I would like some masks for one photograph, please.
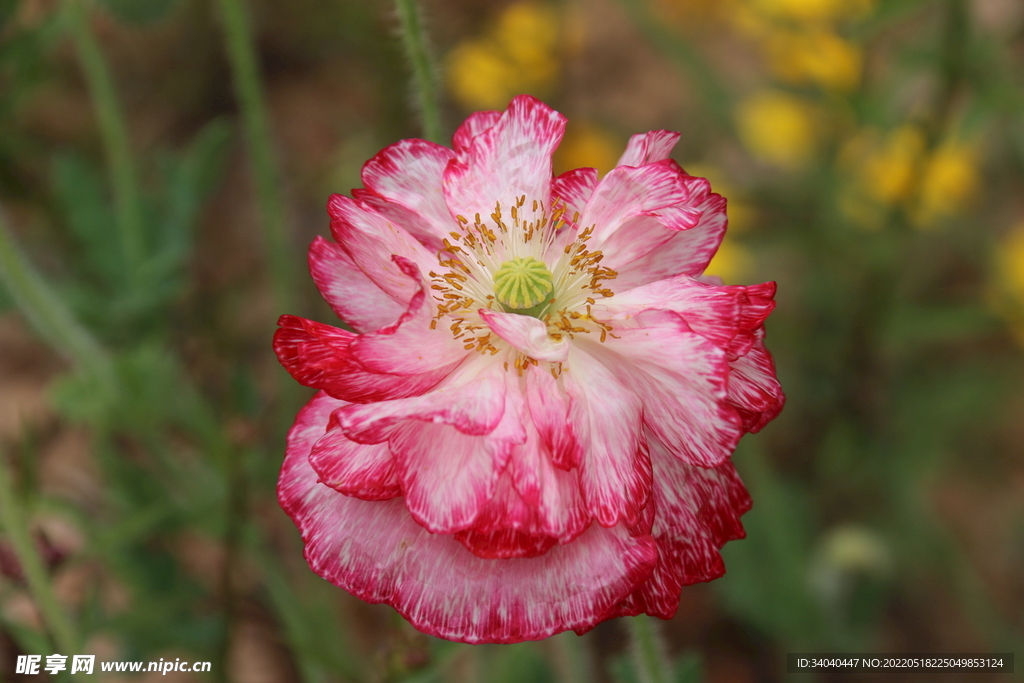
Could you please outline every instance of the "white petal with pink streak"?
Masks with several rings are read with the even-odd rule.
[[[321,394],[302,410],[289,436],[287,455],[278,485],[279,502],[299,527],[306,547],[306,559],[317,573],[366,601],[390,603],[419,629],[439,637],[466,642],[512,642],[543,638],[566,629],[586,630],[595,624],[650,574],[658,554],[650,536],[633,537],[621,526],[609,529],[594,526],[572,543],[556,546],[542,556],[496,561],[477,558],[452,537],[431,534],[410,517],[399,499],[383,502],[370,502],[344,496],[317,482],[317,476],[306,459],[313,442],[323,434],[330,413],[339,404]]]

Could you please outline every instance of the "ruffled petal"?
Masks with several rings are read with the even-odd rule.
[[[371,331],[394,322],[404,310],[404,306],[382,290],[359,269],[349,255],[337,244],[318,236],[311,244],[308,257],[309,267],[313,279],[321,294],[338,316],[358,332]]]
[[[480,111],[469,115],[453,134],[453,147],[456,152],[462,152],[469,149],[474,138],[497,124],[503,113],[499,111]]]
[[[708,192],[706,194],[696,193],[687,207],[701,212],[701,217],[694,227],[676,232],[656,249],[638,259],[618,268],[618,275],[611,283],[616,292],[682,274],[697,276],[704,272],[722,241],[727,228],[726,201],[722,196]]]
[[[387,200],[370,190],[358,188],[351,191],[351,196],[361,203],[373,209],[391,224],[400,226],[431,253],[435,254],[443,248],[443,236],[439,236],[434,223],[421,215],[399,204]]]
[[[562,362],[568,357],[569,342],[566,338],[556,341],[549,336],[546,323],[534,317],[485,309],[479,309],[479,315],[494,333],[518,350],[536,360],[550,362]]]
[[[525,380],[526,401],[532,421],[537,431],[541,443],[555,468],[569,470],[578,466],[581,456],[581,446],[571,419],[572,411],[572,399],[563,395],[554,377],[543,369],[534,367],[527,370]]]
[[[658,544],[659,556],[658,564],[649,579],[611,613],[609,617],[645,613],[667,619],[675,615],[683,586],[718,578],[726,572],[719,550],[727,541],[743,538],[745,534],[739,517],[751,508],[750,497],[740,481],[732,464],[727,461],[715,468],[690,467],[668,452],[652,437],[650,441],[652,462],[655,479],[652,496],[655,515],[652,532]]]
[[[604,362],[628,390],[643,399],[643,422],[673,454],[691,464],[706,467],[716,466],[730,456],[743,433],[742,422],[735,408],[727,402],[728,359],[725,351],[692,330],[680,316],[668,311],[649,311],[631,321],[637,327],[617,327],[605,344],[587,343],[587,349]]]
[[[648,500],[651,482],[650,464],[641,430],[642,400],[603,364],[580,348],[578,343],[570,351],[568,370],[561,375],[567,394],[572,398],[571,417],[581,447],[580,482],[589,513],[603,526],[610,527],[621,521],[632,523],[638,519]]]
[[[598,184],[586,205],[580,220],[581,225],[594,228],[592,243],[595,248],[604,250],[603,244],[633,218],[682,204],[690,199],[691,189],[687,181],[688,177],[675,163],[666,161],[639,167],[620,166],[611,170]],[[614,256],[610,248],[606,253],[606,258]]]
[[[530,428],[528,414],[517,381],[510,381],[505,410],[510,411],[526,426],[524,441],[511,449],[505,473],[499,480],[495,494],[474,521],[472,528],[456,536],[466,547],[479,556],[493,558],[525,557],[544,552],[556,543],[568,543],[583,532],[590,521],[579,488],[577,474],[556,469],[541,443],[537,430]]]
[[[349,440],[336,425],[313,444],[308,461],[320,478],[321,482],[342,494],[373,501],[386,500],[401,495],[401,489],[391,454],[387,444],[360,444]],[[337,407],[342,408],[346,403],[338,400]]]
[[[416,289],[409,299],[408,308],[394,324],[371,333],[361,335],[352,341],[351,348],[352,357],[371,371],[400,374],[411,374],[429,372],[440,367],[449,367],[465,358],[468,352],[451,334],[431,328],[433,317],[430,300],[427,295],[428,286],[413,263],[399,257],[392,257],[400,273],[415,284]]]
[[[371,281],[397,301],[405,303],[414,295],[418,287],[418,282],[411,279],[395,262],[392,257],[399,256],[415,264],[423,274],[437,267],[437,258],[429,252],[403,228],[391,222],[369,205],[335,193],[329,200],[328,211],[331,217],[331,230],[335,240]]]
[[[640,166],[668,159],[680,136],[680,133],[663,130],[657,130],[642,134],[636,134],[631,137],[625,151],[615,166]]]
[[[460,366],[431,392],[411,397],[368,404],[353,404],[340,409],[336,416],[346,436],[361,443],[379,443],[389,438],[396,424],[409,420],[452,426],[464,434],[477,436],[491,433],[498,425],[504,412],[505,374],[501,367],[481,356],[472,362]],[[443,461],[444,448],[437,447],[437,460]]]
[[[411,519],[400,499],[374,503],[342,495],[320,483],[307,458],[312,445],[323,434],[330,414],[338,405],[321,393],[300,412],[288,438],[286,459],[278,485],[278,501],[300,529],[310,566],[321,576],[368,602],[386,602],[394,607],[419,630],[445,639],[474,643],[507,643],[544,638],[566,629],[590,629],[650,574],[658,556],[651,536],[632,537],[622,526],[609,529],[594,526],[570,544],[556,546],[541,556],[496,561],[477,558],[452,537],[432,534]]]
[[[355,360],[351,351],[354,334],[337,328],[294,316],[284,315],[279,320],[273,343],[276,354],[283,367],[302,385],[320,389],[336,398],[356,403],[362,403],[416,396],[436,385],[452,371],[454,364],[433,367],[422,372],[401,375],[372,371]]]
[[[445,170],[444,185],[448,207],[453,215],[466,217],[470,222],[477,213],[485,220],[495,211],[496,202],[500,204],[504,220],[511,222],[510,210],[523,195],[528,201],[519,210],[520,219],[528,221],[535,220],[545,211],[550,212],[550,191],[552,179],[552,154],[562,137],[566,121],[564,117],[529,95],[521,95],[514,98],[496,124],[473,137],[465,149],[457,151],[457,158]]]
[[[759,339],[745,356],[732,362],[728,386],[728,400],[738,411],[743,420],[744,429],[749,432],[757,432],[780,413],[785,403],[785,396],[778,381],[773,360],[770,354]],[[763,327],[759,332],[763,336]]]
[[[757,330],[774,307],[775,283],[767,283],[751,286],[727,286],[705,282],[685,275],[652,282],[617,293],[613,298],[600,300],[593,308],[601,320],[627,320],[647,310],[669,310],[681,315],[691,329],[727,351],[731,361],[747,353],[754,343]]]
[[[426,226],[437,240],[442,239],[458,225],[448,211],[442,190],[443,173],[449,161],[455,156],[452,150],[440,145],[420,139],[406,139],[385,148],[363,166],[361,177],[366,189],[375,193],[387,201],[401,206],[422,218],[424,222],[416,225],[421,229]]]

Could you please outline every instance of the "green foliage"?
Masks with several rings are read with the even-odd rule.
[[[109,11],[120,20],[130,24],[143,26],[155,23],[166,17],[178,4],[178,0],[95,0],[99,4]]]

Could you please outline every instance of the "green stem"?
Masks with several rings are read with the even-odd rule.
[[[421,119],[422,132],[425,138],[434,142],[443,143],[437,79],[437,70],[433,61],[420,10],[415,0],[396,0],[396,8],[400,21],[402,38],[406,53],[412,67],[414,94]]]
[[[223,23],[227,54],[231,66],[234,90],[240,107],[248,152],[263,216],[263,227],[265,246],[278,307],[281,311],[290,310],[293,303],[292,256],[286,229],[285,207],[278,170],[272,147],[269,118],[258,68],[250,18],[242,0],[217,0]]]
[[[70,621],[58,602],[52,590],[44,564],[29,533],[27,522],[19,506],[5,458],[0,452],[0,522],[6,532],[15,556],[21,568],[29,589],[56,647],[63,653],[74,654],[79,652],[80,641]]]
[[[639,678],[642,683],[668,683],[672,680],[671,667],[666,655],[663,640],[654,619],[645,615],[627,619],[632,637],[632,650]]]
[[[67,0],[71,26],[102,138],[111,183],[114,195],[115,219],[129,281],[135,282],[139,274],[144,251],[142,212],[136,171],[132,160],[126,124],[120,107],[110,71],[90,26],[81,0]]]
[[[92,374],[108,387],[112,379],[112,369],[108,356],[86,329],[81,326],[57,295],[35,270],[18,248],[0,215],[0,280],[6,287],[18,307],[38,333],[53,347],[70,360]]]

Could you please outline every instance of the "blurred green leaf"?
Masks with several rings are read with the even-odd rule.
[[[54,161],[52,170],[53,190],[68,227],[82,249],[83,260],[90,273],[98,277],[106,287],[115,290],[123,284],[125,275],[123,257],[113,236],[114,217],[105,187],[105,175],[99,167],[81,155],[69,153],[58,156]]]
[[[677,658],[674,666],[676,683],[703,683],[705,676],[703,661],[702,656],[697,652],[685,652]]]
[[[155,23],[164,18],[177,5],[177,0],[96,0],[96,2],[108,10],[119,19],[127,23],[142,25]]]

